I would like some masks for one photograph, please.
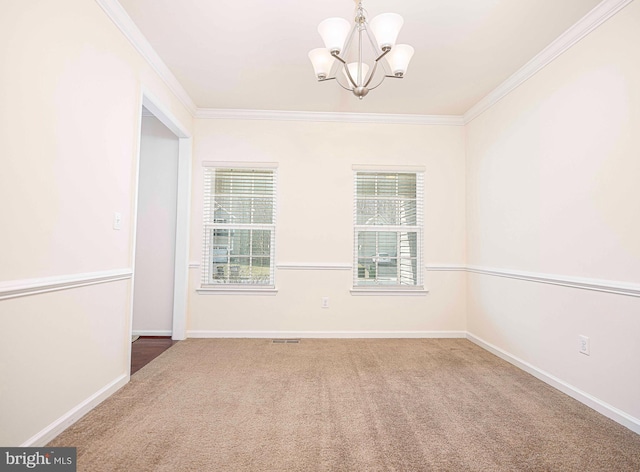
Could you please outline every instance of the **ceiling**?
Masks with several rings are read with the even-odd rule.
[[[363,4],[371,18],[380,13],[395,12],[403,16],[405,22],[397,41],[412,45],[416,52],[403,80],[388,80],[361,101],[332,82],[318,83],[307,55],[309,50],[323,45],[316,26],[325,18],[339,16],[352,21],[355,5],[353,0],[302,1],[298,0],[118,0],[133,21],[199,108],[438,115],[462,115],[595,7],[601,0],[364,0]]]

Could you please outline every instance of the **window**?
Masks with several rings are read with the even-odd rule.
[[[275,209],[276,173],[275,169],[247,168],[205,167],[203,243],[203,266],[201,283],[203,287],[225,285],[274,287],[274,278]]]
[[[355,171],[354,245],[354,287],[397,287],[407,289],[422,289],[423,180],[423,172],[403,172]]]

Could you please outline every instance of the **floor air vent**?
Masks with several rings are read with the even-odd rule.
[[[275,344],[297,344],[301,341],[298,339],[272,339],[272,343]]]

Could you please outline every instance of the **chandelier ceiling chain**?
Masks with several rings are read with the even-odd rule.
[[[394,13],[386,13],[378,15],[369,24],[366,11],[362,5],[362,0],[357,2],[353,26],[344,18],[329,18],[320,23],[318,30],[325,44],[325,48],[314,49],[308,53],[318,81],[336,80],[339,85],[361,99],[378,86],[387,78],[403,78],[415,49],[404,44],[395,44],[399,32],[403,24],[402,16]],[[354,38],[357,42],[357,47],[353,46]],[[382,72],[378,73],[380,64]],[[342,75],[338,73],[342,68]]]

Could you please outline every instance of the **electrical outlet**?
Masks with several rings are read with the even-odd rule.
[[[114,212],[113,219],[113,229],[116,230],[121,230],[122,221],[122,217],[121,213],[118,212]]]
[[[590,341],[589,337],[581,335],[579,335],[579,352],[586,355],[590,355]]]
[[[323,308],[329,308],[329,298],[327,297],[322,297],[321,306]]]

